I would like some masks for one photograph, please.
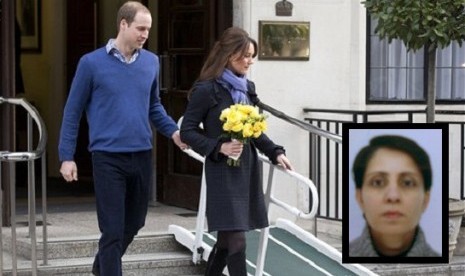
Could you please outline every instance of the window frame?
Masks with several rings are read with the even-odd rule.
[[[371,30],[372,24],[371,17],[368,12],[366,15],[367,18],[366,23],[366,62],[365,67],[366,71],[365,88],[365,103],[368,105],[399,105],[397,104],[411,105],[426,104],[427,102],[428,76],[427,72],[428,66],[428,56],[425,50],[423,58],[424,62],[423,69],[423,100],[411,100],[405,99],[401,100],[391,99],[371,99],[370,96],[371,65],[371,51],[372,47],[371,43],[372,39]],[[437,99],[436,97],[435,104],[457,105],[461,105],[465,103],[465,99]],[[462,46],[465,47],[465,42]]]

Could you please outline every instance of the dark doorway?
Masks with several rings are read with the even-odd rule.
[[[159,1],[159,42],[158,46],[161,63],[161,89],[160,93],[163,104],[171,116],[177,121],[182,115],[187,104],[187,96],[188,92],[199,73],[204,60],[214,42],[226,28],[232,26],[232,1],[212,0],[177,0],[175,1]],[[166,204],[192,209],[197,209],[199,199],[202,164],[183,153],[170,141],[161,135],[157,135],[157,190],[158,200]]]
[[[67,89],[66,93],[68,93],[80,58],[85,54],[92,51],[98,47],[96,39],[97,39],[96,27],[97,25],[97,1],[93,0],[82,0],[78,1],[67,1],[66,10],[67,8],[67,43]],[[78,183],[73,187],[74,191],[89,191],[93,192],[92,185],[92,169],[91,156],[87,149],[88,143],[88,126],[84,113],[80,125],[77,142],[75,157],[75,161],[78,167],[79,177]]]

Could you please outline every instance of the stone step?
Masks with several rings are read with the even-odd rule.
[[[205,267],[205,263],[197,265],[192,264],[192,255],[188,252],[156,252],[158,253],[125,255],[123,258],[123,275],[128,276],[146,276],[155,275],[159,276],[176,275],[203,275]],[[38,261],[38,275],[57,275],[78,276],[91,275],[91,270],[93,261],[93,257],[86,257],[84,258],[78,258],[54,259],[49,261],[47,265],[43,265],[42,261]],[[17,275],[22,276],[31,275],[31,261],[19,260],[17,268]],[[7,276],[12,276],[12,265],[5,267],[2,275]]]
[[[129,247],[126,253],[123,257],[123,275],[133,276],[144,275],[202,275],[206,264],[196,265],[192,264],[192,253],[177,242],[171,234],[159,233],[146,233],[136,237]],[[91,237],[67,238],[56,238],[48,241],[48,263],[44,266],[43,259],[43,249],[42,242],[38,242],[38,275],[68,275],[72,276],[91,275],[91,269],[95,254],[98,247],[98,236],[89,236]],[[17,259],[18,276],[31,275],[31,245],[29,239],[19,239],[17,242],[17,250],[18,254]],[[11,240],[9,241],[4,239],[4,255],[5,259],[3,275],[12,275],[12,264],[11,256],[7,256],[11,251]]]
[[[50,239],[47,244],[48,260],[59,259],[76,258],[93,257],[97,251],[98,247],[98,236],[93,236],[91,237],[68,238]],[[176,242],[173,236],[169,234],[158,234],[147,234],[136,236],[136,237],[127,250],[126,255],[144,254],[148,254],[160,252],[165,252],[187,251],[183,246]],[[30,239],[17,239],[17,256],[29,260],[31,259],[31,246]],[[43,259],[43,243],[38,241],[37,248],[37,259]],[[11,241],[6,238],[4,241],[4,250],[11,250]]]

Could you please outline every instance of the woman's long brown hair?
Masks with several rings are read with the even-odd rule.
[[[253,58],[257,55],[257,44],[255,40],[251,38],[247,32],[240,28],[236,27],[230,27],[224,31],[222,35],[218,41],[216,41],[203,66],[197,81],[201,81],[215,79],[219,78],[228,64],[229,58],[237,53],[241,53],[240,59],[247,54],[250,43],[254,46]]]

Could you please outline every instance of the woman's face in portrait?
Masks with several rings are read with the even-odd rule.
[[[371,230],[373,235],[403,235],[413,232],[418,224],[422,214],[428,205],[429,199],[429,191],[425,191],[424,181],[420,170],[412,158],[405,152],[398,150],[386,148],[379,148],[373,155],[368,163],[363,179],[363,183],[362,188],[356,190],[356,198],[365,216],[367,222]]]

